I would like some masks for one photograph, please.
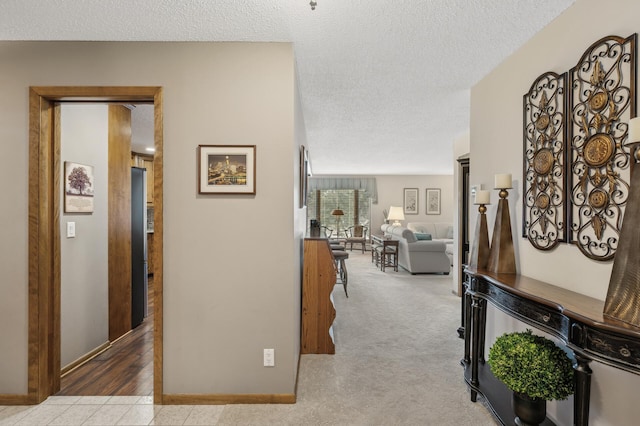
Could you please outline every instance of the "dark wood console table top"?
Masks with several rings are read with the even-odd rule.
[[[603,316],[604,306],[604,301],[597,299],[535,279],[517,274],[498,274],[486,271],[467,271],[481,276],[496,286],[512,292],[517,295],[547,306],[569,317],[580,321],[592,326],[630,335],[640,340],[640,328],[634,326],[615,319]]]
[[[465,273],[464,294],[462,308],[462,327],[465,343],[464,357],[461,363],[465,370],[465,380],[471,390],[471,400],[475,401],[478,393],[483,395],[493,413],[506,425],[514,424],[510,404],[510,391],[492,375],[484,355],[487,302],[509,315],[558,338],[573,352],[575,357],[576,389],[574,397],[574,424],[581,426],[588,425],[591,372],[589,363],[593,360],[636,374],[640,374],[640,328],[603,316],[604,302],[542,281],[517,274],[501,274],[466,268]],[[548,420],[544,424],[554,424]]]

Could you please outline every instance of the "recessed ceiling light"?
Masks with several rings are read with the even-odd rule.
[[[150,152],[155,152],[155,148],[148,147],[144,149],[147,151]]]

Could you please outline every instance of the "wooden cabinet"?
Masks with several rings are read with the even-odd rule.
[[[327,239],[306,238],[304,241],[303,258],[302,319],[301,354],[335,354],[335,349],[332,326],[336,313],[331,296],[336,280],[337,271],[333,255]]]
[[[148,155],[144,155],[132,152],[131,159],[131,166],[143,168],[147,170],[146,176],[147,182],[147,204],[153,204],[154,172],[154,163],[153,156]]]

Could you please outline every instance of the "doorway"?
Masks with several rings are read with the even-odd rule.
[[[460,267],[458,289],[458,296],[462,295],[462,283],[464,275],[464,269],[468,261],[470,250],[470,236],[469,227],[470,205],[471,190],[469,181],[470,171],[470,162],[469,153],[458,158],[459,167],[459,186],[458,190],[460,195],[460,202],[459,206],[460,210],[458,228],[460,230],[459,235],[460,259],[459,263]]]
[[[153,155],[149,155],[154,146],[153,105],[137,104],[78,103],[65,101],[55,104],[60,116],[60,131],[53,132],[60,137],[60,158],[64,160],[62,187],[64,201],[61,210],[61,367],[61,384],[56,396],[149,396],[153,394],[153,312],[148,312],[147,305],[153,307],[153,292],[146,291],[148,283],[153,284],[152,269],[147,267],[147,254],[153,247],[153,236],[145,213],[153,204]],[[78,179],[75,170],[88,171],[88,179]],[[69,224],[78,231],[69,236],[67,229]],[[139,152],[145,152],[144,162],[138,161]],[[83,188],[84,194],[75,188],[72,183]]]
[[[61,280],[60,247],[60,197],[58,189],[60,184],[60,145],[55,133],[59,131],[59,116],[56,112],[56,102],[150,103],[154,105],[154,142],[156,150],[154,161],[154,241],[153,340],[153,387],[154,403],[161,404],[163,388],[162,361],[162,327],[163,261],[162,257],[163,235],[162,203],[163,199],[162,182],[163,129],[162,118],[162,87],[99,87],[30,87],[29,103],[29,314],[28,391],[29,404],[39,403],[60,389],[60,288]]]

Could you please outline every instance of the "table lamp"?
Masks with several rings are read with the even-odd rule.
[[[333,210],[332,209],[331,215],[333,215],[335,217],[336,221],[336,238],[340,237],[339,236],[339,225],[340,217],[344,215],[344,211],[338,208]]]
[[[401,226],[401,223],[398,221],[405,220],[405,219],[402,207],[392,206],[390,206],[389,213],[387,218],[390,222],[392,220],[394,221],[392,225],[393,226]]]

